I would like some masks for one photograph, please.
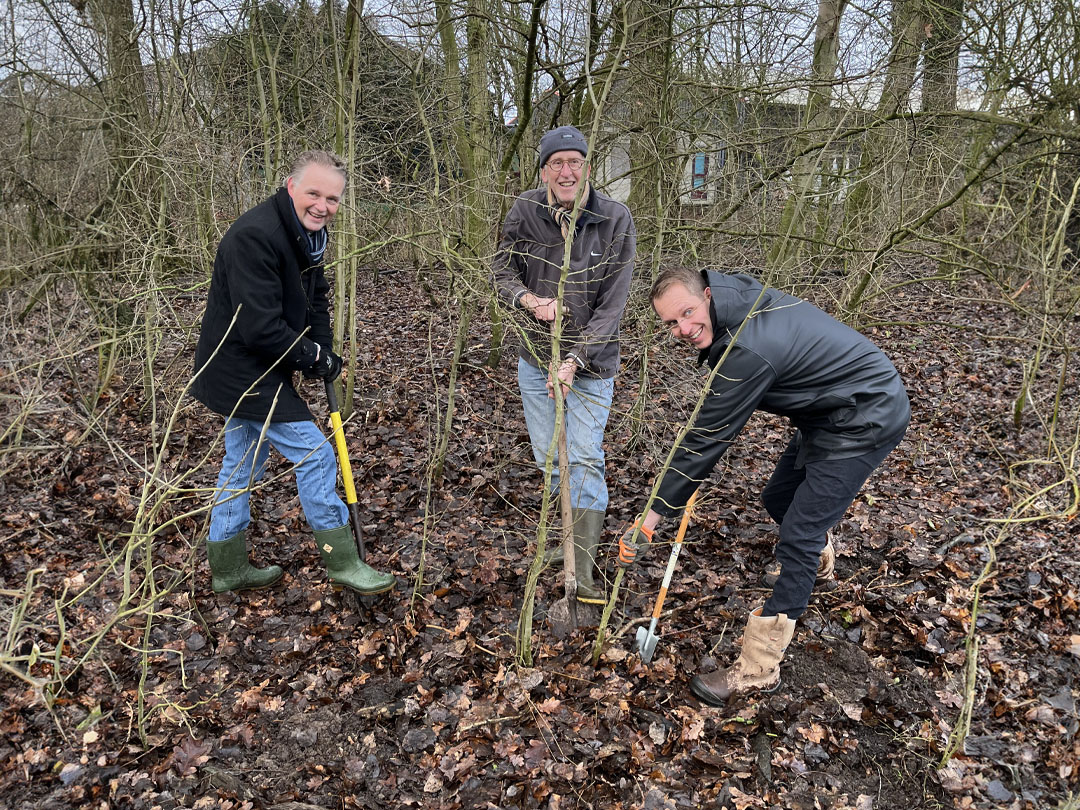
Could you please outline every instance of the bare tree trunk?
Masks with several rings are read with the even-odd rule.
[[[926,26],[926,37],[923,48],[924,65],[922,95],[922,110],[930,112],[954,112],[957,108],[958,71],[960,49],[963,39],[961,28],[963,22],[964,0],[936,0],[927,3],[925,8]],[[931,122],[931,126],[940,127],[943,122]]]
[[[939,200],[951,195],[964,178],[965,140],[959,121],[953,114],[957,109],[958,69],[961,44],[964,7],[964,0],[938,0],[926,4],[926,38],[923,49],[922,111],[934,115],[925,118],[918,130],[913,156],[923,166],[917,177],[921,187],[919,194],[927,205],[933,205]],[[949,268],[955,267],[953,250],[949,248],[942,252],[939,268],[944,276],[949,274]],[[949,217],[952,222],[960,221],[966,202],[962,202]]]
[[[350,169],[350,178],[345,191],[348,204],[338,219],[336,245],[339,258],[335,268],[335,288],[333,320],[335,343],[343,351],[348,319],[348,335],[355,336],[357,332],[357,319],[360,308],[356,299],[358,268],[358,187],[355,121],[361,87],[359,64],[364,0],[349,0],[346,10],[344,37],[340,37],[335,17],[331,21],[335,57],[335,81],[337,100],[335,123],[335,149]],[[345,360],[349,372],[342,398],[342,416],[347,418],[354,409],[356,358],[356,344],[352,341]]]
[[[257,30],[261,47],[261,56],[267,70],[269,97],[269,102],[265,99],[259,62],[253,59],[260,90],[261,112],[263,117],[265,185],[267,193],[276,187],[278,180],[277,175],[284,162],[284,141],[282,111],[279,94],[279,82],[278,77],[280,54],[285,37],[278,36],[273,49],[257,4],[253,7],[252,24],[252,38]]]
[[[128,189],[129,194],[139,194],[138,175],[132,176],[131,168],[145,165],[147,149],[145,124],[150,120],[146,81],[139,48],[139,35],[142,29],[136,25],[132,3],[128,0],[91,0],[87,6],[92,24],[104,50],[105,70],[104,93],[108,117],[104,123],[115,182]]]
[[[922,0],[895,0],[893,8],[893,43],[888,59],[882,93],[876,112],[863,138],[862,153],[856,180],[845,202],[845,217],[842,238],[846,244],[870,250],[882,235],[874,232],[873,223],[877,220],[895,221],[901,212],[890,209],[889,191],[901,191],[893,181],[906,169],[908,128],[900,113],[908,106],[925,32],[925,19]],[[857,259],[853,274],[859,276],[864,268],[865,261]]]
[[[839,25],[848,0],[822,0],[819,4],[812,67],[812,80],[807,103],[804,126],[796,142],[797,157],[792,169],[792,189],[782,213],[778,232],[767,259],[768,267],[779,280],[797,264],[803,250],[807,219],[813,206],[811,194],[823,160],[829,160],[828,150],[831,144],[832,102],[832,87],[837,67],[839,43]]]
[[[270,131],[271,120],[265,85],[262,76],[260,57],[262,50],[257,33],[259,26],[259,13],[257,3],[253,3],[248,36],[249,55],[252,63],[252,74],[258,103],[259,121],[263,142],[262,151],[264,184],[268,187],[272,180],[274,169],[274,164]],[[266,52],[267,61],[270,61],[270,52]]]
[[[634,0],[629,7],[629,51],[633,53],[626,96],[630,99],[630,144],[631,186],[628,205],[635,214],[639,258],[651,255],[662,238],[662,212],[666,212],[677,197],[680,162],[679,145],[672,123],[672,66],[674,6],[671,0]]]
[[[495,189],[495,169],[493,159],[492,113],[489,92],[489,68],[490,62],[487,0],[467,0],[466,36],[467,58],[464,78],[461,69],[461,58],[450,0],[436,0],[436,19],[445,62],[445,112],[452,136],[451,160],[461,179],[460,235],[455,245],[446,244],[444,254],[452,273],[461,276],[464,283],[455,285],[459,299],[455,309],[460,320],[458,339],[450,370],[450,381],[456,381],[465,337],[474,308],[471,304],[475,289],[488,287],[485,255],[492,240],[491,212],[494,207],[488,203]],[[439,486],[448,443],[441,440],[433,464],[436,471],[433,482]],[[444,430],[449,433],[455,406],[455,386],[450,384]]]
[[[497,178],[499,182],[497,188],[504,192],[499,197],[507,203],[499,206],[494,218],[496,222],[503,219],[514,196],[506,192],[514,156],[525,142],[525,135],[529,130],[533,113],[533,97],[537,64],[538,32],[541,14],[546,0],[532,0],[527,28],[527,48],[515,78],[516,98],[518,113],[515,129],[499,163]],[[505,325],[494,287],[489,292],[488,312],[491,324],[491,344],[485,365],[494,369],[500,363],[505,333]],[[525,175],[526,155],[523,149],[519,157],[519,172],[523,182]]]

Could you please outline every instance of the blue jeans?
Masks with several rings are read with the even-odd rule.
[[[263,442],[259,442],[263,422],[234,418],[227,419],[224,432],[225,456],[218,478],[208,537],[209,542],[221,542],[246,529],[250,522],[249,498],[251,488],[265,473],[270,445],[294,465],[299,496],[308,522],[313,530],[320,531],[338,528],[348,523],[348,511],[336,492],[337,468],[335,455],[330,443],[312,421],[281,422],[270,423]]]
[[[782,613],[795,620],[805,612],[814,586],[820,555],[826,544],[826,533],[841,520],[867,479],[904,437],[903,431],[878,448],[858,457],[807,462],[802,468],[796,467],[798,436],[793,438],[779,460],[760,498],[770,515],[780,525],[780,539],[775,550],[776,559],[782,566],[780,575],[761,612],[761,616],[773,616]]]
[[[576,376],[573,385],[566,398],[566,420],[572,507],[606,512],[608,501],[602,441],[613,397],[614,379],[601,379]],[[528,430],[536,464],[543,471],[555,428],[555,400],[548,397],[546,385],[547,373],[518,358],[518,381]],[[552,492],[558,491],[557,451],[551,480]]]

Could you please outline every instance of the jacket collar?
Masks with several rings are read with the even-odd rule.
[[[724,274],[714,270],[703,270],[702,274],[711,292],[710,312],[713,334],[713,343],[699,353],[698,365],[708,361],[713,364],[720,356],[730,340],[730,336],[735,332],[756,303],[759,311],[769,304],[778,293],[770,288],[764,297],[759,300],[763,285],[751,276],[741,273]]]
[[[719,327],[716,306],[716,298],[714,294],[710,300],[709,309],[713,339],[713,342],[707,347],[700,350],[699,353],[697,363],[700,366],[709,360],[714,348],[721,350],[727,343],[726,339],[722,339]],[[725,330],[724,338],[728,335]]]
[[[605,220],[607,216],[600,212],[602,195],[597,190],[594,184],[589,181],[587,195],[578,215],[575,228],[579,232],[582,226]],[[550,193],[545,185],[540,185],[537,190],[540,194],[540,202],[550,210]],[[554,216],[549,216],[552,222],[558,224]]]
[[[310,244],[307,231],[301,225],[296,215],[292,200],[286,187],[282,186],[274,195],[273,200],[279,219],[289,236],[289,241],[298,258],[301,269],[306,269],[321,263],[312,260],[309,250]]]

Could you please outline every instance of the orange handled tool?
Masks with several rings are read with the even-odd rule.
[[[691,515],[692,508],[697,498],[698,492],[696,489],[686,504],[676,538],[672,546],[662,583],[652,614],[650,624],[647,630],[643,627],[639,627],[636,636],[640,656],[643,663],[649,663],[652,657],[659,638],[656,634],[656,628],[674,571]]]

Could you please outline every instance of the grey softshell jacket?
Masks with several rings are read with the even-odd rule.
[[[620,353],[619,325],[628,296],[636,247],[636,233],[628,207],[591,188],[585,207],[579,213],[563,301],[567,311],[561,348],[562,359],[574,356],[586,377],[613,378],[618,370]],[[521,296],[528,290],[540,297],[556,297],[564,255],[564,237],[546,204],[548,190],[544,187],[520,194],[506,219],[492,269],[500,299],[508,306],[518,307]],[[529,316],[523,319],[523,337],[518,348],[520,356],[539,369],[548,367],[551,341],[548,325]]]
[[[756,409],[788,417],[798,430],[799,451],[797,467],[814,460],[851,458],[868,452],[896,439],[906,428],[910,418],[909,398],[896,370],[884,353],[864,336],[804,300],[771,288],[763,288],[760,282],[746,275],[704,272],[712,297],[711,309],[714,343],[700,354],[699,362],[715,367],[748,312],[754,311],[713,381],[694,426],[673,458],[672,466],[663,479],[652,509],[667,518],[679,514],[692,493],[710,472]]]

